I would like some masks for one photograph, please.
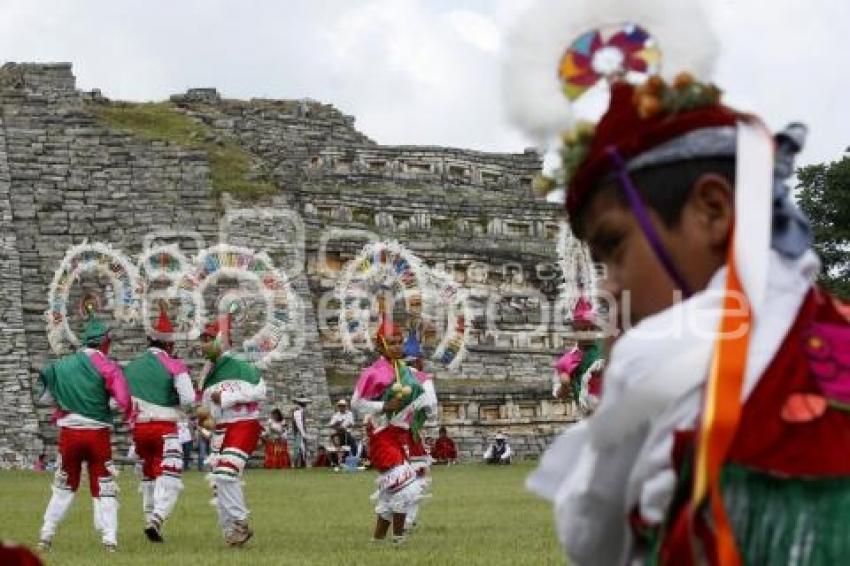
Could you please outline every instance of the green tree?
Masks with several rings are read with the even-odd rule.
[[[799,181],[798,203],[810,220],[814,238],[814,246],[824,264],[820,283],[844,299],[850,299],[850,156],[845,155],[841,160],[803,167],[796,172]]]

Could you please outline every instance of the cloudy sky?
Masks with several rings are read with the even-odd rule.
[[[112,99],[160,100],[191,87],[216,86],[225,97],[311,98],[331,103],[357,119],[357,127],[380,143],[448,145],[485,150],[518,151],[531,144],[506,122],[500,91],[501,53],[506,32],[531,0],[289,0],[285,1],[161,0],[129,1],[93,0],[0,0],[0,58],[7,61],[71,61],[81,89],[99,88]],[[725,41],[717,78],[734,105],[759,112],[775,129],[792,119],[803,120],[812,128],[802,163],[838,159],[850,143],[850,112],[847,101],[850,88],[850,3],[845,0],[713,0],[712,20]]]

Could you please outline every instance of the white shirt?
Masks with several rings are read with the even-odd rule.
[[[512,450],[507,442],[505,442],[504,447],[505,449],[503,453],[500,458],[502,460],[506,460],[510,458],[512,454]],[[495,443],[492,443],[485,452],[484,456],[484,460],[492,458],[496,447]]]
[[[293,419],[296,429],[295,433],[299,434],[303,437],[307,436],[304,424],[304,420],[303,415],[304,411],[303,407],[298,406],[293,413]]]
[[[626,516],[636,506],[644,520],[659,523],[669,505],[677,480],[670,461],[674,430],[693,428],[699,416],[703,389],[722,304],[726,273],[725,267],[715,274],[705,291],[644,320],[616,342],[606,370],[602,402],[592,417],[568,428],[551,445],[527,483],[528,488],[555,503],[556,531],[573,564],[622,564],[636,557]],[[750,394],[793,323],[819,266],[811,252],[796,260],[788,260],[771,251],[765,309],[755,311],[743,396]]]
[[[352,397],[351,406],[361,415],[370,417],[376,432],[390,425],[400,428],[409,429],[415,412],[419,409],[423,409],[428,413],[429,417],[435,415],[438,402],[433,379],[428,379],[421,383],[424,392],[413,401],[389,418],[383,411],[383,401],[377,400],[375,401],[361,398],[356,390]]]
[[[190,429],[188,424],[185,420],[177,422],[178,439],[181,444],[187,443],[192,441],[192,437]]]
[[[328,425],[330,427],[336,427],[338,426],[348,431],[354,424],[354,417],[352,411],[346,410],[347,411],[334,413]]]
[[[256,386],[241,380],[225,380],[203,390],[202,403],[211,413],[215,422],[219,424],[258,419],[260,414],[260,403],[266,399],[266,386],[264,381],[261,377]],[[213,367],[212,362],[207,362],[201,375],[206,376]],[[214,403],[211,397],[214,392],[220,392],[220,403]],[[230,356],[231,352],[226,352],[221,356]]]

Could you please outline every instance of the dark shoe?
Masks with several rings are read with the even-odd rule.
[[[163,543],[164,539],[161,532],[162,526],[162,520],[156,515],[152,515],[145,528],[144,533],[150,542]]]
[[[253,535],[253,530],[251,529],[246,521],[235,521],[232,526],[225,539],[226,543],[230,546],[237,547],[244,545]]]

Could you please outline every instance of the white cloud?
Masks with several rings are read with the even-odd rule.
[[[760,115],[775,130],[791,121],[800,120],[810,126],[809,138],[799,162],[808,163],[838,159],[850,143],[850,113],[846,109],[846,93],[850,91],[850,75],[846,71],[850,58],[850,36],[845,32],[850,26],[850,4],[842,0],[773,0],[768,7],[760,2],[741,0],[727,0],[717,6],[715,21],[721,33],[724,46],[719,66],[718,83],[726,91],[726,99],[733,105]]]
[[[500,32],[494,21],[487,17],[469,10],[456,10],[449,13],[446,17],[449,23],[461,37],[484,52],[495,53],[499,50],[501,38]]]

